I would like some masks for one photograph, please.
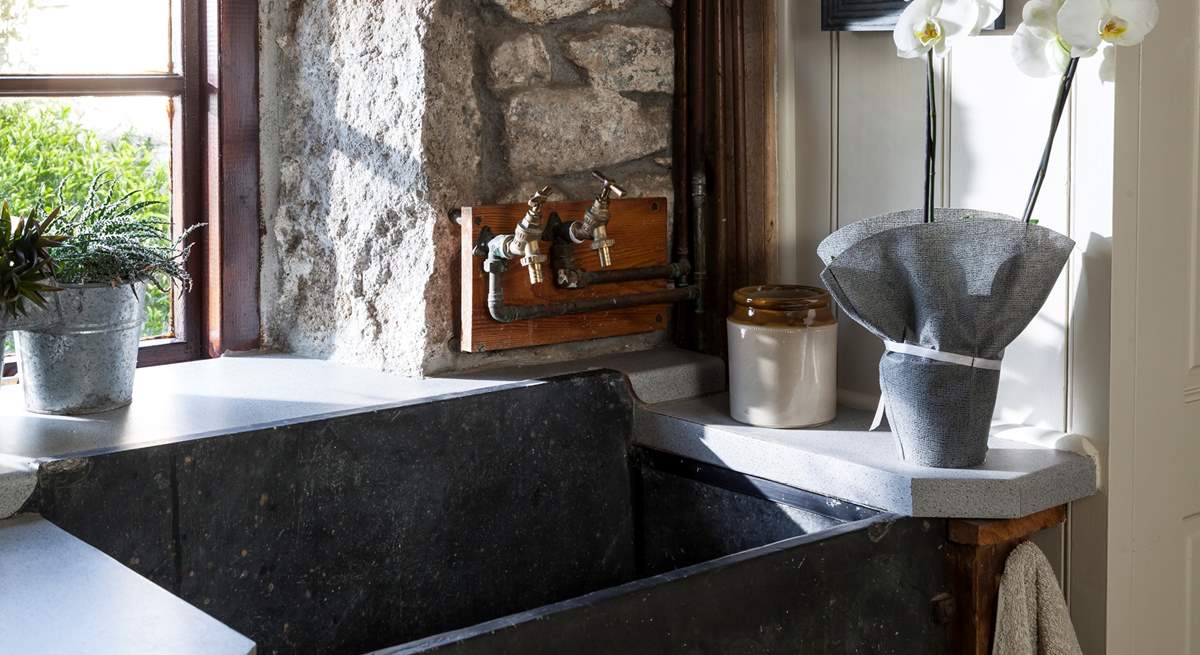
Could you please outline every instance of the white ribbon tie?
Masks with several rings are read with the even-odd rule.
[[[890,341],[883,341],[886,351],[910,355],[937,361],[975,368],[994,370],[1001,370],[1002,361],[997,359],[987,359],[936,350],[912,344]],[[880,426],[886,413],[886,395],[881,391],[880,399],[870,430],[875,430]]]

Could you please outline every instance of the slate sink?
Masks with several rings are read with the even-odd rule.
[[[550,380],[543,384],[56,462],[43,466],[34,497],[28,507],[256,642],[259,653],[773,653],[778,652],[945,653],[945,630],[933,620],[929,601],[946,587],[940,552],[945,522],[898,517],[631,444],[633,401],[622,375],[591,371]]]

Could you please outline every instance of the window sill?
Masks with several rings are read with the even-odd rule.
[[[140,347],[138,361],[138,367],[157,366],[167,364],[184,362],[202,358],[194,345],[179,339],[169,337],[165,338],[145,340]],[[17,374],[17,360],[15,356],[6,356],[3,360],[2,368],[4,377],[9,377]]]

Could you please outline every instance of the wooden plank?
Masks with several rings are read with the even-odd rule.
[[[785,0],[778,0],[781,26],[778,83],[780,87],[779,220],[778,227],[781,269],[778,280],[786,283],[819,284],[819,275],[823,266],[816,254],[817,246],[832,230],[835,224],[833,199],[834,183],[835,103],[835,36],[819,30],[820,12],[816,3],[796,3]]]
[[[1015,547],[1039,531],[1066,521],[1066,506],[1062,505],[1020,518],[1003,520],[953,520],[948,522],[949,542],[945,553],[956,609],[951,631],[953,652],[976,655],[986,655],[990,653],[1000,583],[1007,559]]]
[[[998,590],[1006,559],[1018,542],[1014,541],[999,544],[980,546],[953,543],[947,544],[947,561],[955,607],[954,619],[950,627],[952,652],[967,655],[990,655],[994,621],[998,597]]]
[[[1072,94],[1077,109],[1072,111],[1071,168],[1071,236],[1078,241],[1070,266],[1069,293],[1067,397],[1067,432],[1086,436],[1105,451],[1110,429],[1110,362],[1112,301],[1114,192],[1115,84],[1101,82],[1098,72],[1102,57],[1081,60]],[[1064,576],[1072,617],[1083,653],[1104,653],[1107,619],[1109,494],[1102,493],[1071,503],[1068,535],[1069,569],[1079,574]]]
[[[836,218],[834,230],[875,215],[923,206],[924,175],[925,71],[921,63],[896,57],[894,41],[887,34],[847,33],[836,38],[836,101],[833,189]],[[858,404],[871,405],[879,396],[879,361],[883,351],[881,340],[844,314],[839,315],[837,386]],[[944,98],[944,78],[937,81],[939,97]],[[944,144],[945,131],[938,134],[938,144]],[[940,167],[937,172],[939,186],[944,178]]]
[[[950,206],[996,211],[1020,217],[1044,143],[1059,78],[1030,78],[1019,71],[1011,62],[1011,36],[966,39],[951,55],[950,78],[953,100],[947,119],[951,135],[946,164]],[[1064,272],[1036,318],[1006,350],[995,410],[996,418],[1006,423],[1034,425],[1066,432],[1068,285]],[[1069,235],[1071,126],[1064,120],[1035,216],[1041,225]],[[1029,393],[1029,382],[1036,379],[1039,393]]]
[[[991,545],[1014,540],[1026,538],[1041,530],[1066,521],[1066,505],[1060,505],[1021,518],[1004,520],[971,520],[961,519],[950,521],[949,528],[951,542],[970,545]]]
[[[473,256],[472,251],[484,226],[496,234],[511,234],[527,210],[525,204],[464,207],[461,220],[461,349],[465,352],[481,352],[559,343],[664,330],[667,326],[668,305],[655,305],[575,315],[501,323],[492,319],[487,309],[488,277],[482,269],[483,258]],[[616,242],[613,250],[614,270],[667,264],[668,260],[667,200],[661,197],[613,200],[610,207],[613,216],[607,231]],[[548,258],[544,270],[545,282],[535,286],[530,284],[527,271],[515,259],[502,278],[505,304],[529,305],[576,299],[609,297],[669,288],[666,280],[594,285],[584,289],[564,290],[554,286],[551,249],[549,241],[542,243]],[[557,213],[564,222],[579,219],[591,204],[590,200],[569,202],[547,202],[542,209],[547,220]],[[576,265],[591,272],[600,270],[598,256],[587,243],[573,247]]]
[[[208,58],[205,73],[208,80],[208,183],[207,334],[209,355],[216,356],[228,351],[257,350],[260,341],[259,292],[259,251],[260,245],[258,165],[257,9],[252,5],[231,0],[206,0],[207,33],[205,39]]]
[[[183,94],[185,82],[181,75],[171,74],[143,74],[139,75],[0,75],[0,96],[43,96],[56,97],[121,95],[119,96],[148,95],[176,96]]]

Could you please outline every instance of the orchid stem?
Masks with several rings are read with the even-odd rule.
[[[924,223],[934,223],[934,189],[936,158],[936,137],[937,119],[935,105],[935,86],[934,55],[932,48],[927,54],[926,80],[927,86],[926,161],[924,199]]]
[[[1078,57],[1072,57],[1069,62],[1062,76],[1052,118],[1050,129],[1039,166],[1027,202],[1023,216],[1023,221],[1029,224],[1047,173],[1056,134],[1070,93],[1078,63]]]

